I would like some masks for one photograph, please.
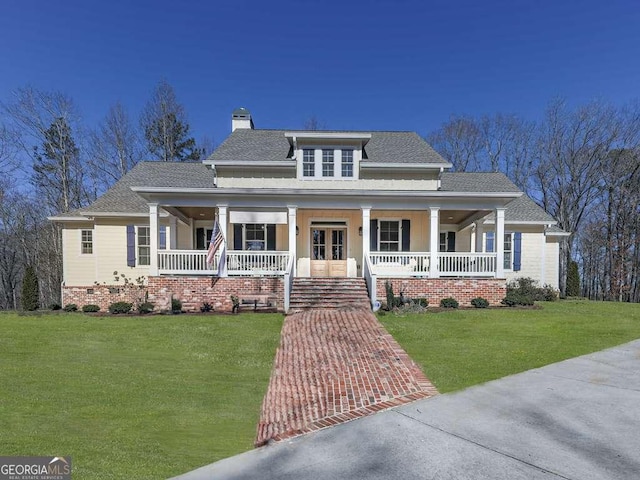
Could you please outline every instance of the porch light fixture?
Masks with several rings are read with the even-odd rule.
[[[363,228],[361,225],[358,230],[359,237],[360,236],[364,235],[363,234]]]
[[[300,227],[296,226],[296,235],[299,235],[299,228]]]

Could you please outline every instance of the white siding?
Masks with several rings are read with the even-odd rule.
[[[545,278],[544,283],[552,286],[557,290],[559,287],[559,242],[558,244],[559,237],[547,237],[545,243],[546,248],[545,255]]]
[[[63,249],[63,280],[66,285],[93,285],[96,278],[96,266],[99,253],[96,243],[96,232],[94,229],[93,238],[93,254],[81,254],[81,231],[85,229],[93,229],[92,223],[72,224],[65,224],[62,231]]]
[[[534,279],[541,285],[545,283],[543,276],[545,251],[543,247],[544,243],[544,235],[542,226],[531,226],[513,227],[506,224],[504,232],[514,232],[518,231],[522,233],[522,240],[521,247],[522,251],[521,258],[521,271],[505,270],[507,281],[522,277],[528,277]]]

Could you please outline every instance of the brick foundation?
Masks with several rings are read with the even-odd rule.
[[[172,297],[181,300],[184,311],[200,311],[201,306],[205,301],[213,306],[215,311],[230,312],[232,308],[231,295],[250,295],[255,294],[272,295],[276,298],[278,311],[284,309],[284,281],[282,277],[228,277],[224,278],[208,277],[162,277],[150,277],[148,281],[149,301],[155,304],[157,310],[170,310]]]
[[[498,305],[506,295],[506,279],[457,279],[401,278],[382,278],[377,278],[376,292],[378,301],[382,302],[386,301],[385,281],[389,281],[393,287],[394,295],[399,296],[402,291],[407,298],[427,298],[431,306],[439,306],[441,299],[451,297],[457,300],[461,306],[471,306],[470,302],[473,298],[482,297],[489,301],[489,305]]]
[[[231,295],[250,295],[254,294],[271,295],[276,299],[278,311],[284,309],[284,282],[282,277],[229,277],[225,278],[205,277],[149,277],[148,285],[143,288],[137,286],[131,287],[125,287],[117,285],[67,286],[62,287],[62,299],[63,305],[74,303],[81,309],[83,305],[92,304],[99,305],[102,311],[107,311],[110,304],[120,301],[124,301],[137,304],[145,299],[145,294],[148,293],[148,301],[154,304],[156,310],[167,311],[171,309],[171,298],[179,299],[183,305],[183,310],[199,312],[201,307],[204,302],[211,304],[215,311],[230,312],[232,308]]]
[[[102,311],[108,311],[108,307],[113,303],[122,301],[134,304],[134,306],[140,302],[144,302],[147,287],[134,286],[128,287],[121,285],[91,285],[89,286],[63,286],[62,291],[62,306],[69,304],[76,304],[80,310],[84,305],[94,304],[99,306]]]

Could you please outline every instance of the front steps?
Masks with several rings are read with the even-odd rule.
[[[290,298],[290,313],[318,308],[323,309],[371,309],[370,302],[365,281],[361,278],[321,277],[298,277],[293,279],[293,285]]]

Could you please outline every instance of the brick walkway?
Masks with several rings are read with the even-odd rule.
[[[268,389],[263,402],[255,446],[263,445],[270,440],[280,440],[341,423],[379,411],[438,394],[437,390],[369,310],[313,310],[286,316],[282,331],[280,345],[277,351]]]

